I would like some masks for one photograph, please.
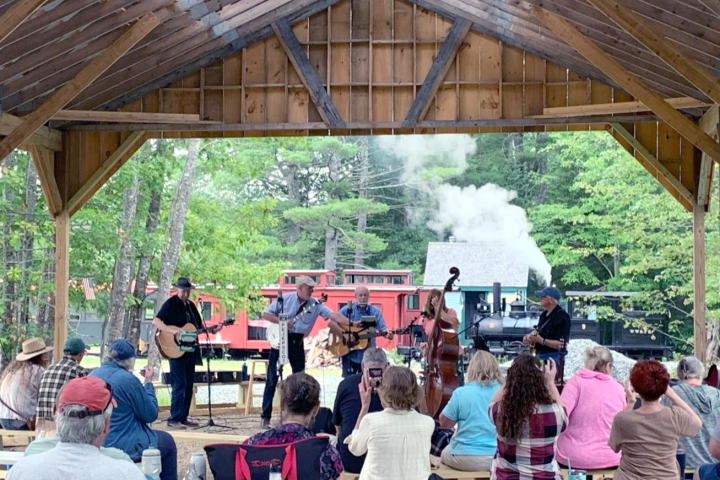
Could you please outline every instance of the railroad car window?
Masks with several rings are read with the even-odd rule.
[[[335,285],[335,276],[333,275],[327,275],[326,278],[327,285]]]
[[[407,309],[410,310],[419,310],[420,306],[420,304],[419,295],[408,295],[407,298]]]
[[[202,313],[202,317],[204,321],[208,321],[211,320],[212,312],[212,302],[204,301],[201,304]]]
[[[387,283],[392,284],[400,284],[400,285],[404,283],[403,278],[404,277],[397,275],[399,276],[389,276],[387,277],[388,281]]]
[[[310,276],[310,277],[315,283],[320,284],[320,277],[318,276]],[[293,283],[295,283],[294,281]]]
[[[295,276],[285,276],[285,284],[296,284],[296,281],[297,277]]]
[[[373,276],[374,280],[373,284],[374,283],[383,284],[384,282],[384,277],[382,276]],[[368,278],[370,278],[369,276]]]

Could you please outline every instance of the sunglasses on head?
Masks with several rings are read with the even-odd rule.
[[[112,388],[109,383],[105,382],[105,387],[110,393],[109,397],[108,402],[105,407],[101,410],[85,410],[69,412],[68,411],[67,416],[82,419],[88,417],[100,415],[105,412],[112,402],[113,398]]]

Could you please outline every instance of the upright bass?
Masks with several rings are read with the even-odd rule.
[[[433,329],[428,340],[427,357],[427,368],[425,374],[425,399],[421,409],[424,414],[437,418],[449,400],[452,393],[459,385],[456,367],[460,351],[459,339],[455,330],[446,320],[442,319],[441,314],[444,310],[445,304],[445,293],[452,291],[453,285],[461,273],[457,267],[453,267],[449,270],[452,277],[448,279],[436,307]]]

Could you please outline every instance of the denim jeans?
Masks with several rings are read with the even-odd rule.
[[[3,429],[8,430],[29,430],[27,423],[21,420],[9,419],[0,419],[0,425]]]
[[[170,380],[172,392],[171,397],[171,405],[169,421],[178,422],[182,422],[186,421],[188,416],[193,394],[193,390],[195,370],[195,352],[187,352],[178,358],[169,360],[170,366]]]
[[[279,350],[275,349],[270,349],[266,383],[263,398],[261,418],[266,419],[270,419],[272,415],[272,405],[279,376],[278,370]],[[289,334],[288,349],[288,353],[290,364],[292,369],[292,373],[302,372],[305,367],[305,354],[302,334]]]

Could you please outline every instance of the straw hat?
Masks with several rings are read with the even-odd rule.
[[[47,347],[43,339],[41,338],[32,338],[23,342],[22,347],[22,353],[17,354],[16,360],[20,361],[24,361],[53,350],[52,346]]]

